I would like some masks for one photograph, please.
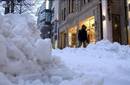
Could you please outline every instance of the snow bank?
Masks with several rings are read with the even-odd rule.
[[[88,79],[93,80],[96,78],[97,80],[100,79],[101,83],[103,80],[103,84],[81,84],[81,82],[76,79],[73,80],[70,82],[77,82],[78,84],[77,85],[130,85],[130,46],[126,45],[119,45],[121,44],[117,43],[118,42],[112,43],[108,41],[101,41],[94,44],[90,44],[86,47],[88,48],[66,48],[62,50],[56,49],[58,50],[53,50],[53,55],[58,56],[64,61],[66,65],[72,69],[74,71],[80,74],[84,74],[87,76],[89,76]],[[70,84],[68,84],[70,81],[62,85],[73,85],[76,83]]]
[[[48,42],[48,39],[45,39],[44,41],[41,39],[39,39],[35,44],[36,48],[35,48],[39,61],[40,61],[44,63],[48,63],[48,60],[52,60],[48,58],[51,58],[51,41],[49,40]],[[43,57],[44,54],[44,59]],[[44,49],[43,50],[43,48],[44,48]]]
[[[65,66],[62,62],[61,64],[60,58],[56,57],[57,56],[52,56],[51,46],[51,42],[50,39],[44,39],[46,40],[40,39],[39,34],[40,34],[36,27],[35,21],[33,20],[31,16],[27,15],[23,15],[7,14],[9,15],[1,16],[0,14],[0,21],[1,19],[0,28],[0,85],[59,85],[62,81],[67,80],[72,80],[75,74],[75,73],[66,67]]]
[[[59,85],[104,85],[103,82],[104,84],[104,80],[98,77],[96,78],[92,78],[89,76],[84,76],[86,75],[82,76],[79,76],[75,78],[74,79],[69,81],[67,80],[68,81],[64,81]]]
[[[52,62],[51,49],[51,43],[49,39],[44,40],[40,39],[39,35],[39,31],[37,30],[35,22],[30,15],[21,15],[9,14],[4,16],[0,15],[0,21],[1,19],[0,28],[0,72],[3,72],[1,73],[0,74],[0,85],[14,85],[12,84],[6,84],[9,83],[6,77],[8,78],[12,81],[15,81],[16,77],[19,77],[25,75],[40,73],[47,68],[48,68],[49,64],[50,66]],[[2,82],[2,78],[6,80],[5,81],[3,84]],[[5,77],[3,77],[4,75]],[[6,82],[8,83],[5,83]]]
[[[7,63],[7,59],[6,58],[7,54],[5,53],[7,53],[6,46],[5,42],[6,42],[4,37],[1,35],[0,36],[0,65],[2,66]]]
[[[8,14],[10,15],[2,16],[0,14],[0,21],[1,19],[0,28],[0,85],[129,85],[130,83],[130,50],[129,46],[121,45],[118,43],[112,43],[108,41],[102,41],[98,42],[95,44],[90,44],[85,48],[66,48],[62,50],[59,50],[59,49],[51,51],[51,43],[49,39],[42,40],[39,36],[39,32],[36,27],[35,21],[33,20],[31,16],[27,15],[22,15]],[[61,62],[60,58],[64,61],[65,62]],[[67,66],[64,65],[66,64]]]
[[[5,76],[3,73],[0,73],[0,85],[15,85],[13,84],[12,84],[8,78],[6,77]]]

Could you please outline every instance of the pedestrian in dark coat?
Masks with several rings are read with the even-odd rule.
[[[78,35],[79,44],[78,47],[81,47],[82,43],[84,48],[85,46],[86,48],[86,44],[88,43],[87,31],[86,30],[87,27],[84,25],[81,26],[83,27],[79,30]]]

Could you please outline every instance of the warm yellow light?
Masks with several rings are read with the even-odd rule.
[[[76,38],[77,30],[77,26],[74,26],[68,29],[68,40],[69,46],[74,47],[76,47]]]
[[[69,28],[68,32],[69,30],[69,33],[77,33],[77,27],[75,26],[70,28]]]
[[[81,28],[83,24],[87,27],[87,29],[93,28],[94,26],[93,25],[95,24],[95,20],[94,16],[92,16],[87,18],[83,21],[80,21],[80,28]],[[81,22],[82,22],[82,23],[81,24]]]
[[[130,2],[130,0],[128,0],[128,5]]]

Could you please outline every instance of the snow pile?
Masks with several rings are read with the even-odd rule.
[[[35,45],[40,39],[38,29],[37,31],[36,25],[31,17],[24,15],[18,15],[8,14],[10,15],[2,16],[1,17],[0,34],[0,64],[1,68],[0,70],[1,72],[5,72],[10,74],[15,75],[26,73],[30,73],[32,72],[39,71],[42,69],[36,64],[38,59],[42,62],[43,62],[39,57],[40,52],[37,51],[40,50],[45,50],[42,48],[37,50],[38,46],[37,44]],[[44,57],[46,58],[47,56],[49,61],[50,60],[49,57],[51,57],[51,53],[50,55],[43,54],[45,55],[42,55],[43,59]],[[41,40],[40,42],[44,43],[45,42],[50,42],[49,40],[47,41]],[[43,47],[46,49],[50,49],[52,47]],[[48,54],[52,52],[50,51],[48,51]],[[51,46],[50,43],[49,46]],[[44,45],[43,43],[42,45]]]
[[[42,40],[39,36],[39,32],[36,27],[35,21],[33,20],[31,16],[27,15],[18,15],[10,14],[4,16],[0,15],[0,21],[1,19],[0,28],[0,85],[130,85],[130,50],[129,46],[121,45],[117,43],[111,43],[108,41],[102,41],[98,42],[95,44],[90,44],[85,48],[66,48],[62,50],[59,50],[59,49],[51,51],[51,41],[48,39]],[[65,62],[61,62],[61,60],[63,61]],[[63,65],[66,64],[67,66]],[[60,57],[55,57],[58,56]]]
[[[39,31],[37,30],[35,22],[31,17],[32,16],[24,15],[20,15],[8,14],[10,15],[1,16],[0,14],[0,21],[1,19],[0,28],[0,73],[0,85],[13,85],[5,78],[9,78],[9,80],[14,81],[18,78],[15,77],[26,77],[22,75],[31,74],[35,74],[40,73],[47,68],[49,68],[48,66],[50,65],[52,61],[51,50],[51,43],[49,39],[44,40],[40,39],[39,35]],[[7,81],[8,84],[4,83],[4,81],[2,84],[2,78],[5,79],[5,82]],[[1,77],[4,76],[6,76],[5,77]]]
[[[27,15],[22,15],[8,14],[10,15],[1,16],[0,14],[0,21],[1,19],[0,28],[0,85],[59,85],[62,81],[67,80],[72,80],[75,74],[75,73],[66,67],[61,61],[58,57],[54,56],[51,55],[51,43],[50,39],[46,39],[44,40],[39,38],[39,32],[36,27],[35,21],[33,20],[31,16]]]
[[[94,44],[90,44],[86,47],[88,48],[66,48],[62,50],[56,49],[58,50],[53,50],[53,55],[55,55],[61,57],[62,61],[64,61],[66,65],[72,69],[74,71],[80,74],[86,75],[88,77],[86,79],[91,80],[87,82],[91,82],[88,84],[84,84],[87,85],[130,85],[130,46],[125,45],[121,45],[118,43],[112,43],[108,41],[101,41]],[[71,81],[62,85],[84,85],[80,83],[80,78],[76,78],[78,79],[75,79],[70,82]],[[95,83],[94,79],[95,80],[100,82],[98,83],[103,83],[101,84]],[[81,82],[84,81],[84,80],[85,79],[81,77]],[[73,83],[75,82],[79,83],[77,84]],[[67,84],[70,83],[71,83],[72,81],[72,84]]]

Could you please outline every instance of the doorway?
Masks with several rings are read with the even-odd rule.
[[[68,29],[68,43],[70,47],[76,47],[77,45],[77,27],[75,26]]]
[[[118,14],[112,14],[112,32],[113,38],[113,42],[117,42],[121,43],[121,29],[120,26],[121,28],[120,23],[120,15]]]
[[[79,25],[80,23],[80,28],[81,28],[83,24],[88,28],[86,29],[89,42],[90,43],[95,43],[96,41],[96,39],[95,34],[96,36],[95,29],[95,18],[96,17],[92,16],[87,18],[83,21],[80,21]]]
[[[60,35],[61,35],[60,38],[60,48],[65,48],[66,46],[66,33],[65,32],[61,32]]]

